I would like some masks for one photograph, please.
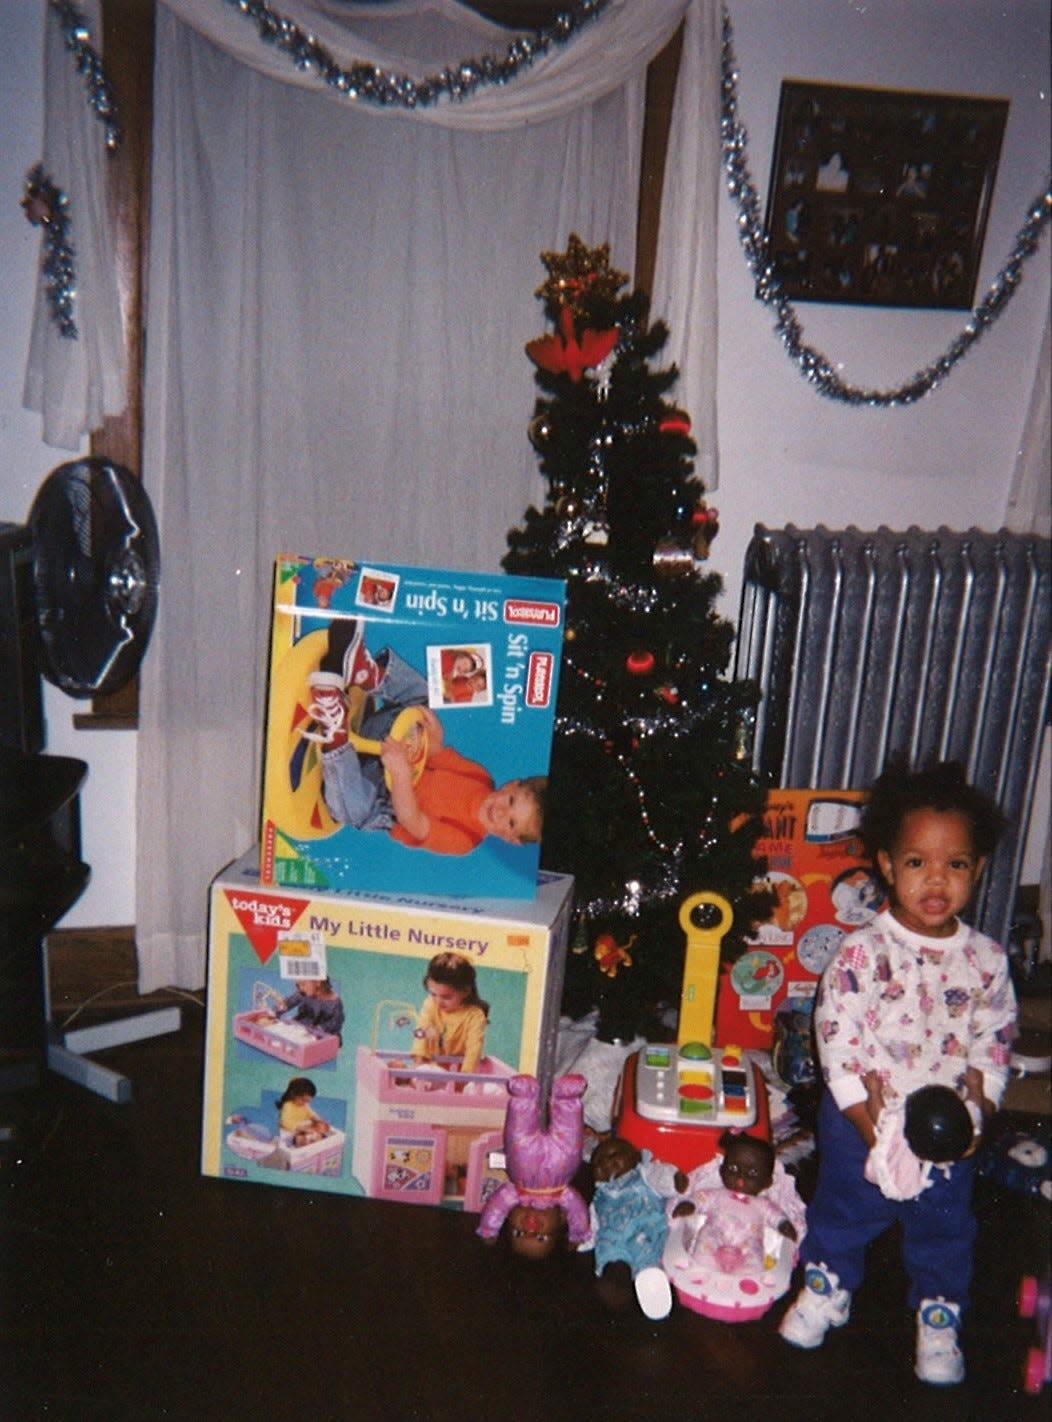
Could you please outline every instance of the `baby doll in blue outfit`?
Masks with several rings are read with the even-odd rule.
[[[651,1162],[649,1152],[641,1152],[629,1142],[616,1136],[603,1139],[595,1148],[591,1161],[594,1190],[591,1208],[596,1275],[601,1277],[610,1265],[622,1263],[628,1266],[640,1306],[649,1319],[666,1318],[672,1307],[671,1288],[661,1262],[668,1231],[663,1175],[669,1168]]]

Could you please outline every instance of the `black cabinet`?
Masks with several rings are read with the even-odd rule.
[[[77,900],[88,881],[91,870],[82,862],[79,793],[87,772],[84,761],[51,755],[29,755],[0,745],[0,1090],[32,1083],[46,1058],[47,1034],[43,938]]]

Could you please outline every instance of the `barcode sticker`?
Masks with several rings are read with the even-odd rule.
[[[280,974],[283,979],[300,981],[309,980],[319,981],[327,978],[326,949],[323,934],[315,931],[305,933],[301,931],[278,935],[278,949]]]

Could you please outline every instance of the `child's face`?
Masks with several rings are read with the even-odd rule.
[[[889,886],[892,914],[902,925],[918,933],[933,937],[949,937],[956,931],[956,916],[968,903],[985,864],[985,859],[976,856],[969,821],[960,812],[919,809],[908,813],[903,820],[898,838],[890,852],[878,851],[878,863]]]
[[[426,984],[426,990],[440,1011],[450,1012],[459,1008],[467,995],[465,990],[456,988],[450,985],[439,983],[428,977]]]
[[[517,779],[506,783],[488,794],[479,806],[478,819],[487,834],[512,844],[520,844],[540,841],[541,817],[536,799]]]
[[[721,1182],[725,1187],[739,1194],[754,1196],[766,1189],[772,1182],[772,1172],[766,1153],[748,1142],[729,1146],[726,1151],[720,1169]]]

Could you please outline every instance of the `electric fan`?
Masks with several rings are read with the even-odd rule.
[[[44,676],[72,697],[101,696],[115,692],[133,676],[145,651],[156,615],[160,566],[159,543],[154,513],[140,481],[122,467],[99,457],[62,464],[46,478],[33,503],[27,519],[32,541],[33,579]]]
[[[40,681],[41,675],[72,697],[103,697],[120,689],[135,673],[146,650],[156,616],[160,567],[159,542],[154,512],[140,482],[129,471],[105,459],[92,457],[60,465],[47,476],[35,497],[24,525],[0,524],[0,705],[0,745],[26,756],[43,750],[45,738]],[[169,1009],[58,1035],[50,1025],[50,1006],[45,973],[43,1006],[48,1039],[47,1060],[51,1069],[119,1102],[129,1099],[130,1085],[122,1076],[87,1059],[85,1052],[179,1028],[179,1009]]]

